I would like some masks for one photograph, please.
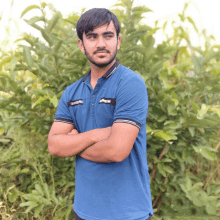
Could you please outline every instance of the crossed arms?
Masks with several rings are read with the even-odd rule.
[[[127,158],[131,151],[133,147],[134,143],[140,129],[133,125],[125,123],[115,123],[110,127],[98,129],[91,130],[83,133],[78,133],[72,124],[65,123],[61,122],[54,122],[49,133],[48,138],[48,148],[51,155],[55,155],[63,157],[68,157],[73,156],[78,154],[85,159],[95,162],[102,163],[116,162],[120,162]]]

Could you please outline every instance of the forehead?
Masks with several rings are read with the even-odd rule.
[[[116,33],[116,30],[113,22],[112,20],[109,24],[105,24],[101,26],[97,27],[92,31],[91,31],[87,33],[98,33],[96,34],[100,33],[100,34],[105,32],[110,31],[114,33]]]

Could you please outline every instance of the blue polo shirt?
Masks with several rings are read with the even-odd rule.
[[[114,125],[112,123],[128,123],[138,127],[139,132],[129,156],[121,162],[103,163],[98,163],[87,160],[76,154],[75,179],[75,195],[73,208],[79,217],[86,220],[146,220],[149,216],[153,214],[150,186],[150,179],[148,171],[146,152],[146,121],[148,106],[148,100],[146,87],[142,77],[128,68],[116,62],[98,81],[93,91],[90,82],[91,70],[81,79],[67,87],[60,100],[57,111],[55,115],[55,121],[73,124],[79,133],[98,128],[103,128]]]

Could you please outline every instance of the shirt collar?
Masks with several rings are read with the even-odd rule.
[[[106,79],[110,77],[120,65],[120,64],[117,60],[113,65],[102,77]],[[91,72],[91,69],[85,76],[83,80],[84,83],[85,81]]]

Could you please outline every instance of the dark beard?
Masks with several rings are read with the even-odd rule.
[[[91,59],[90,58],[87,53],[85,48],[83,44],[83,46],[85,51],[85,54],[89,61],[99,68],[103,68],[107,66],[111,63],[113,63],[111,62],[115,59],[117,52],[117,44],[116,46],[116,50],[114,56],[110,59],[111,60],[105,63],[97,63]]]

